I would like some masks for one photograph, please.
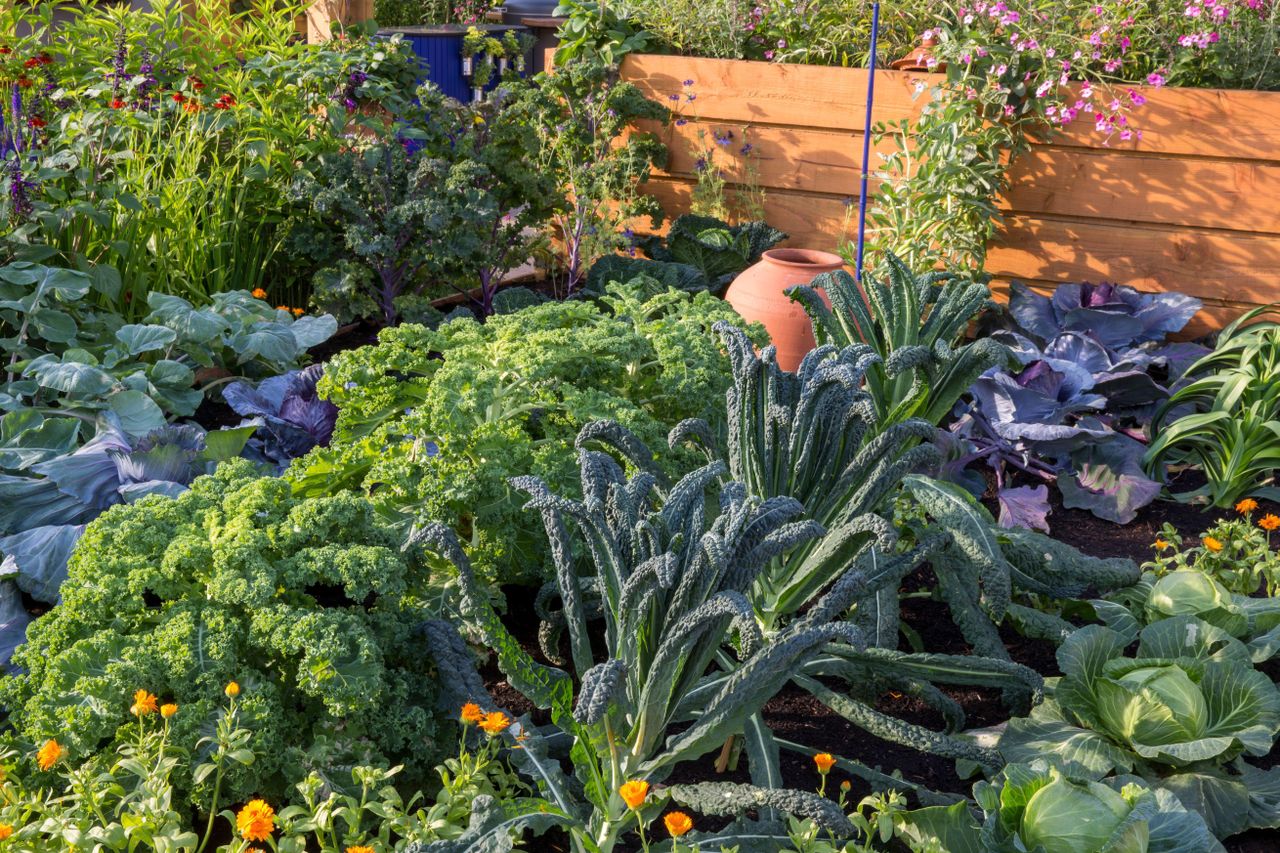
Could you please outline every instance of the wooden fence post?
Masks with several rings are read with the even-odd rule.
[[[345,26],[362,23],[373,18],[373,0],[316,0],[308,6],[306,13],[306,26],[308,43],[317,43],[325,41],[331,37],[333,25],[338,24]]]

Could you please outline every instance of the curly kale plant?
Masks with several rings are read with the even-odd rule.
[[[1059,648],[1058,659],[1063,676],[1051,688],[1051,698],[1034,709],[1030,717],[1010,721],[997,746],[1007,760],[1017,762],[1052,756],[1072,775],[1097,780],[1111,773],[1135,773],[1149,785],[1171,791],[1187,809],[1201,814],[1216,835],[1223,838],[1248,828],[1280,826],[1280,771],[1258,769],[1244,757],[1268,755],[1280,730],[1280,693],[1267,675],[1254,669],[1249,650],[1226,632],[1192,616],[1176,616],[1152,623],[1137,634],[1138,646],[1133,658],[1123,654],[1133,637],[1096,624],[1078,630]]]
[[[377,346],[338,355],[319,389],[341,411],[331,444],[298,461],[288,475],[303,494],[324,494],[337,487],[366,490],[384,515],[397,521],[427,517],[451,525],[462,537],[477,568],[488,578],[536,580],[544,577],[545,547],[539,526],[520,508],[523,502],[506,481],[510,476],[533,472],[557,490],[573,492],[579,479],[570,449],[581,426],[603,417],[619,421],[652,446],[659,447],[668,423],[695,416],[713,416],[728,381],[725,361],[709,328],[720,319],[740,321],[727,305],[705,293],[696,296],[670,291],[642,300],[634,290],[614,289],[604,303],[551,302],[491,318],[483,325],[467,319],[450,321],[434,332],[414,325],[385,330]],[[679,454],[665,454],[655,461],[667,474],[680,471]]]
[[[76,756],[107,750],[137,737],[137,724],[122,699],[143,688],[179,705],[181,712],[171,720],[171,742],[195,754],[198,741],[212,729],[225,683],[239,682],[243,723],[253,731],[254,763],[235,768],[224,780],[223,794],[232,802],[256,793],[278,801],[290,797],[293,785],[315,769],[340,786],[354,764],[407,764],[407,784],[422,784],[439,754],[433,672],[419,627],[425,618],[420,595],[430,582],[426,566],[401,551],[401,540],[381,525],[367,500],[348,494],[309,500],[296,499],[282,479],[258,478],[248,461],[230,461],[176,498],[153,497],[113,509],[89,526],[72,559],[60,606],[32,624],[15,660],[27,673],[0,681],[4,703],[17,736],[28,742],[56,738]],[[210,792],[189,778],[175,781],[204,802]]]

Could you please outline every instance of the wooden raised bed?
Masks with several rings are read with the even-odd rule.
[[[987,259],[998,290],[1013,278],[1047,290],[1062,282],[1109,280],[1148,291],[1177,290],[1200,297],[1206,302],[1205,323],[1219,324],[1251,305],[1280,300],[1280,93],[1137,87],[1148,100],[1130,119],[1144,131],[1142,139],[1103,145],[1090,120],[1077,121],[1045,145],[1038,145],[1014,165],[1010,195],[1001,202],[1007,220]],[[680,106],[689,123],[664,131],[672,152],[669,169],[650,185],[672,216],[688,208],[698,130],[735,132],[734,144],[719,151],[731,181],[740,177],[738,148],[744,129],[753,147],[759,183],[767,189],[767,219],[792,235],[791,245],[830,250],[855,228],[867,82],[867,70],[644,55],[626,59],[622,76],[665,105],[690,79],[697,100]],[[877,72],[874,121],[893,121],[918,114],[935,79],[931,74]]]

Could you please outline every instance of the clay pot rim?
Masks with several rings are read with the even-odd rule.
[[[772,263],[781,266],[802,269],[818,267],[840,267],[844,266],[844,260],[841,256],[825,251],[794,248],[770,249],[763,253],[762,257]]]

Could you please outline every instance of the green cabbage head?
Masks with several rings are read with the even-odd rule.
[[[1027,803],[1023,815],[1020,834],[1027,850],[1035,850],[1038,844],[1047,853],[1095,853],[1105,847],[1113,853],[1147,853],[1149,830],[1146,820],[1125,822],[1142,790],[1135,786],[1128,786],[1120,793],[1099,782],[1078,784],[1067,779],[1055,771],[1051,782],[1035,792]]]
[[[1202,572],[1193,570],[1179,570],[1159,578],[1152,587],[1147,600],[1147,607],[1152,616],[1159,618],[1183,615],[1195,615],[1230,606],[1231,594],[1215,580]]]

